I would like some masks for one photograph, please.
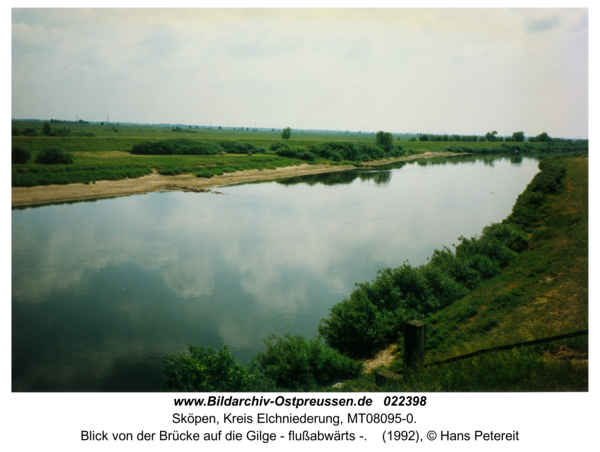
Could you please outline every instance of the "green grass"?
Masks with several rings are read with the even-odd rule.
[[[95,137],[48,137],[44,136],[30,137],[18,136],[12,137],[12,145],[22,147],[32,152],[32,157],[28,163],[12,165],[13,186],[31,186],[52,184],[89,183],[98,180],[111,180],[140,177],[155,170],[160,174],[172,176],[189,173],[201,177],[211,177],[229,172],[250,169],[270,169],[307,163],[303,160],[282,158],[269,151],[267,155],[187,156],[180,155],[160,156],[130,155],[131,148],[142,141],[156,141],[178,138],[183,138],[218,143],[225,140],[242,141],[267,149],[275,142],[281,142],[280,131],[264,131],[220,129],[216,127],[209,129],[182,129],[187,132],[172,132],[172,127],[136,126],[114,126],[118,132],[113,131],[113,123],[109,127],[91,124],[52,124],[53,129],[68,127],[73,135],[81,133],[91,133]],[[291,139],[284,141],[293,149],[301,149],[313,144],[334,141],[375,143],[375,134],[364,133],[308,132],[293,131]],[[52,169],[32,163],[37,154],[55,146],[75,156],[75,162],[67,168],[59,165]],[[442,152],[451,142],[416,142],[395,140],[394,145],[400,145],[410,154],[432,151]],[[472,142],[459,143],[473,150],[488,148],[501,149],[501,143]],[[43,122],[28,122],[16,121],[11,125],[22,131],[26,128],[32,128],[41,134]],[[347,162],[334,162],[320,158],[310,163],[321,163],[339,165]],[[363,165],[355,161],[356,166]]]
[[[401,380],[391,381],[377,388],[373,383],[373,375],[368,375],[345,384],[345,390],[358,391],[394,391],[405,392],[414,391],[475,392],[524,391],[528,392],[539,391],[587,391],[589,379],[587,363],[569,359],[553,359],[546,349],[532,347],[492,353],[444,365],[427,368],[421,372],[410,372],[404,373]]]

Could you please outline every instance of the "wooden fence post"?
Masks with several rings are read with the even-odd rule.
[[[405,323],[404,346],[403,360],[404,364],[404,370],[422,370],[424,365],[425,347],[426,324],[416,320]]]

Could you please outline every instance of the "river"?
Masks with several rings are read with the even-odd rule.
[[[160,391],[163,381],[161,360],[166,353],[185,352],[187,342],[220,348],[226,343],[238,361],[246,362],[263,348],[262,337],[286,332],[312,337],[331,306],[349,295],[356,283],[375,278],[379,268],[400,266],[406,259],[413,265],[423,264],[434,249],[452,245],[459,236],[479,235],[483,227],[506,218],[516,199],[537,172],[537,159],[486,156],[423,160],[366,170],[334,173],[218,188],[224,195],[168,192],[12,210],[12,391]]]

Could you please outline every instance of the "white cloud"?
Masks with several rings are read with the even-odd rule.
[[[68,118],[76,111],[89,120],[102,120],[106,114],[119,121],[148,122],[217,123],[230,126],[260,125],[270,127],[389,130],[394,132],[481,133],[492,122],[500,133],[513,133],[515,112],[527,112],[516,119],[527,134],[543,129],[554,136],[587,136],[587,9],[512,9],[262,10],[120,10],[13,10],[13,117]],[[547,84],[541,77],[547,68],[569,67],[569,72],[553,71]],[[548,112],[548,104],[571,111],[569,118]],[[50,94],[50,101],[36,101]]]

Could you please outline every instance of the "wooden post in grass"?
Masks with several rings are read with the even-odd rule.
[[[411,370],[422,370],[424,365],[425,347],[426,324],[416,320],[405,323],[404,346],[404,352],[403,357],[404,367],[404,371]]]

